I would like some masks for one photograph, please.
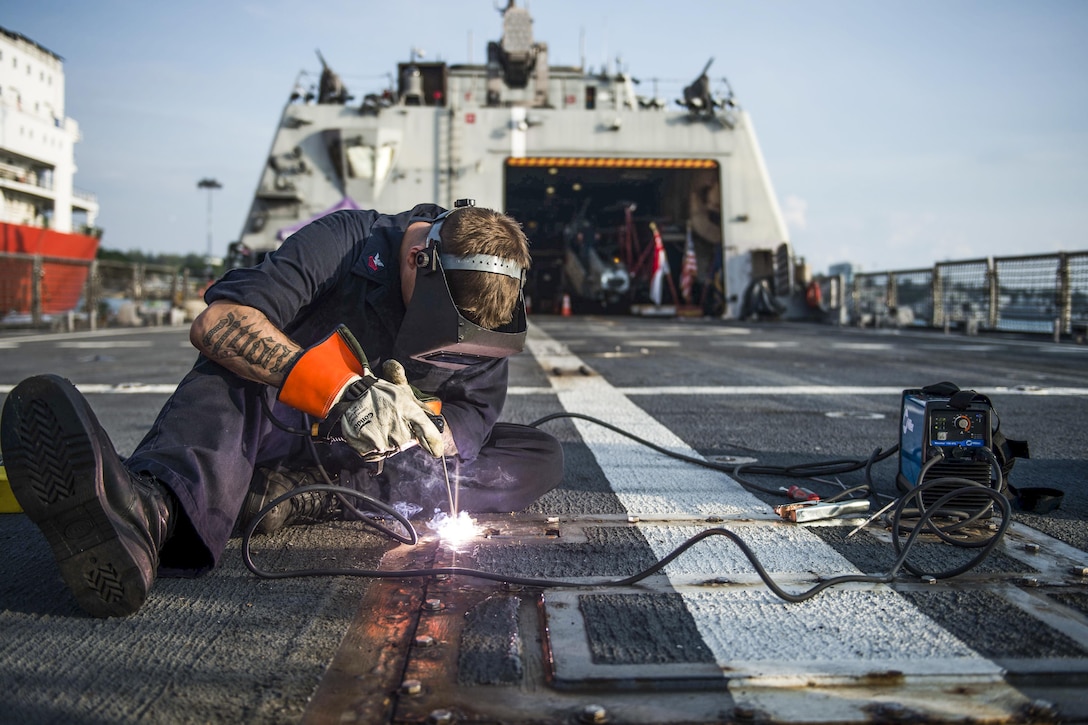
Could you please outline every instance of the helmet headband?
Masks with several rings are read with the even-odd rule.
[[[516,279],[523,285],[525,274],[524,269],[514,261],[491,255],[478,254],[461,257],[442,253],[440,231],[445,219],[457,209],[443,213],[436,218],[428,234],[426,248],[417,254],[415,287],[396,341],[395,354],[402,359],[406,357],[440,367],[456,369],[504,358],[523,350],[527,329],[523,295],[520,287],[514,315],[510,322],[495,329],[486,329],[466,318],[455,304],[446,279],[445,270],[473,271],[484,274],[499,274]]]

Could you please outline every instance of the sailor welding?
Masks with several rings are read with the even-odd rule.
[[[87,402],[67,379],[43,374],[22,381],[6,399],[0,424],[5,466],[19,504],[48,539],[63,578],[82,608],[94,616],[124,616],[140,609],[158,573],[192,575],[216,566],[232,533],[262,512],[258,531],[268,533],[288,524],[361,516],[359,501],[313,492],[265,505],[298,487],[327,480],[373,494],[374,500],[431,516],[436,511],[508,512],[520,510],[560,483],[563,472],[562,448],[553,436],[531,427],[498,422],[507,395],[508,357],[524,348],[526,325],[522,289],[530,258],[527,239],[515,219],[463,201],[449,211],[428,203],[395,215],[344,209],[311,222],[255,267],[232,269],[206,292],[207,308],[193,322],[189,339],[201,353],[132,455],[122,461]]]

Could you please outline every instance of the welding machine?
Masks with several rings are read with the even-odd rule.
[[[952,383],[941,383],[924,388],[903,390],[901,407],[898,486],[904,493],[922,484],[940,479],[963,479],[987,487],[1000,486],[1002,492],[1006,491],[1006,483],[995,468],[994,435],[996,428],[996,415],[988,398],[971,390],[961,390]],[[949,480],[947,484],[937,483],[922,493],[922,504],[927,507],[947,493],[970,485],[962,481]],[[959,509],[975,511],[982,507],[990,508],[991,500],[988,495],[964,493],[952,503]],[[925,471],[923,480],[919,480],[928,461],[936,457],[942,457]]]

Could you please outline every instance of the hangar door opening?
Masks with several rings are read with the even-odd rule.
[[[545,157],[508,158],[505,165],[505,211],[522,223],[531,243],[533,262],[525,289],[535,312],[559,313],[564,295],[568,295],[574,312],[627,313],[632,305],[649,303],[655,228],[662,240],[671,271],[672,285],[666,289],[663,302],[701,309],[706,314],[722,314],[722,247],[720,167],[716,160],[702,159]],[[695,261],[692,284],[681,286],[681,273],[690,235]]]

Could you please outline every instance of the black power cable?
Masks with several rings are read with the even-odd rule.
[[[333,493],[345,511],[357,520],[402,543],[412,545],[418,543],[418,535],[408,518],[383,502],[353,489],[334,485],[320,458],[313,437],[308,430],[294,428],[279,420],[273,413],[264,394],[259,395],[263,411],[270,422],[284,432],[302,437],[305,441],[321,477],[325,482],[325,486],[299,487],[275,499],[264,507],[254,519],[259,523],[280,503],[287,503],[290,499],[308,492],[322,492]],[[353,497],[359,499],[369,508],[384,512],[395,518],[404,529],[405,533],[397,531],[370,517],[347,499]],[[245,552],[248,556],[248,535],[244,538]],[[308,420],[308,416],[303,414],[304,420]]]
[[[866,471],[867,485],[846,490],[824,501],[830,502],[838,500],[852,493],[867,490],[873,491],[870,470],[873,464],[885,460],[899,450],[898,444],[887,450],[877,448],[866,460],[848,459],[836,459],[828,461],[804,463],[787,466],[774,466],[750,463],[728,464],[679,453],[654,443],[607,422],[591,416],[569,412],[549,414],[530,423],[528,427],[538,427],[543,423],[562,418],[574,418],[588,421],[624,436],[642,445],[672,458],[729,474],[746,488],[770,495],[781,496],[782,491],[762,487],[740,476],[740,471],[760,475],[775,475],[793,478],[810,478],[851,472],[863,469]]]
[[[943,541],[959,548],[978,548],[980,552],[963,565],[931,576],[938,579],[959,576],[981,563],[1000,542],[1011,522],[1011,505],[1006,496],[1002,494],[1003,472],[999,462],[989,449],[979,449],[989,461],[995,473],[992,486],[987,486],[969,479],[957,477],[942,477],[915,487],[902,497],[893,510],[890,525],[894,533],[893,543],[896,553],[900,553],[899,533],[911,530],[911,536],[923,529],[934,534]],[[958,498],[971,495],[973,503],[979,494],[996,504],[1001,513],[1001,522],[991,535],[972,539],[953,535],[966,529],[991,513],[990,505],[978,506],[972,511],[962,511],[946,508]],[[926,507],[923,494],[932,489],[940,489],[950,485],[958,486]],[[925,481],[927,472],[946,457],[939,452],[928,460],[919,472],[918,481]],[[937,514],[954,519],[951,523],[941,526],[933,525],[932,520]],[[928,574],[904,561],[906,570],[920,577]],[[909,526],[903,519],[918,516],[918,520]],[[908,507],[916,498],[917,508]]]
[[[406,578],[454,575],[540,588],[574,587],[581,588],[631,586],[658,572],[698,542],[713,536],[725,536],[739,548],[766,586],[778,597],[789,602],[802,602],[832,586],[845,583],[892,583],[902,568],[920,577],[947,578],[959,575],[980,563],[1002,539],[1011,521],[1011,506],[1000,492],[1000,465],[996,466],[999,478],[997,487],[991,488],[967,479],[948,477],[925,481],[925,475],[935,463],[943,459],[942,453],[927,460],[919,475],[920,484],[894,504],[892,516],[893,540],[897,558],[888,571],[879,575],[853,574],[828,578],[799,593],[788,592],[774,581],[749,546],[736,533],[724,528],[706,529],[690,537],[650,567],[625,578],[581,581],[516,576],[463,567],[446,567],[394,570],[342,568],[322,568],[270,571],[258,567],[253,561],[250,542],[257,525],[273,508],[295,496],[313,492],[325,492],[362,499],[395,516],[409,533],[405,536],[414,544],[417,534],[409,522],[388,507],[355,490],[331,485],[301,487],[274,499],[248,524],[243,534],[242,555],[247,568],[260,578],[275,579],[327,576],[352,576],[370,578]],[[919,536],[928,530],[945,540],[962,546],[961,540],[952,538],[933,521],[935,516],[945,514],[945,505],[959,497],[980,492],[993,501],[1001,511],[1001,523],[993,534],[971,545],[981,551],[968,563],[948,571],[927,573],[906,561]],[[720,470],[722,465],[670,451],[597,419],[580,414],[564,413],[545,417],[530,425],[535,426],[558,417],[576,417],[600,424],[670,456]],[[886,452],[874,451],[867,461],[845,460],[829,462],[838,472],[866,469],[867,475],[873,463],[890,456],[894,448]],[[951,484],[958,486],[941,496],[928,509],[923,502],[923,494],[940,487],[945,489]],[[812,471],[814,466],[803,465],[773,470]],[[918,516],[913,525],[908,527],[903,524],[903,516]],[[917,508],[907,509],[908,504],[915,498],[919,499]],[[899,533],[909,531],[905,542],[899,543]],[[979,510],[970,520],[976,520],[984,514]],[[995,466],[997,460],[987,450]],[[406,544],[405,538],[393,537]]]
[[[529,427],[538,427],[543,423],[562,418],[574,418],[588,421],[629,438],[644,446],[668,456],[704,467],[730,473],[740,465],[752,473],[778,475],[799,478],[807,478],[817,475],[830,475],[855,471],[885,459],[899,450],[897,445],[886,451],[878,448],[868,460],[840,459],[822,462],[797,464],[783,467],[751,464],[725,464],[679,453],[654,443],[607,422],[587,415],[569,412],[562,412],[545,416],[528,424]]]
[[[243,535],[242,552],[244,563],[256,576],[268,579],[332,576],[350,576],[370,578],[409,578],[442,575],[457,575],[518,585],[542,588],[561,588],[625,587],[635,584],[658,572],[697,543],[712,536],[725,536],[737,546],[749,561],[760,578],[775,595],[788,602],[803,602],[831,586],[846,583],[892,583],[903,567],[920,577],[929,576],[938,579],[954,577],[978,564],[999,542],[1010,522],[1011,507],[999,492],[971,481],[969,486],[954,490],[939,498],[934,506],[922,512],[903,545],[896,544],[897,559],[887,573],[876,575],[845,575],[829,578],[800,593],[793,593],[784,589],[773,580],[750,547],[735,532],[722,528],[706,529],[690,537],[653,565],[633,575],[624,578],[583,581],[525,577],[462,567],[446,567],[394,570],[342,568],[322,568],[270,571],[258,567],[251,558],[250,539],[261,518],[278,503],[296,492],[278,498],[248,525]],[[972,492],[985,491],[1002,509],[1002,525],[990,538],[983,551],[967,564],[948,572],[926,573],[909,564],[906,560],[918,537],[930,527],[931,520],[944,504],[965,492]],[[361,495],[349,489],[324,486],[307,486],[306,491],[332,490],[347,495]],[[940,485],[946,485],[950,479],[935,479],[916,488],[919,494]]]

